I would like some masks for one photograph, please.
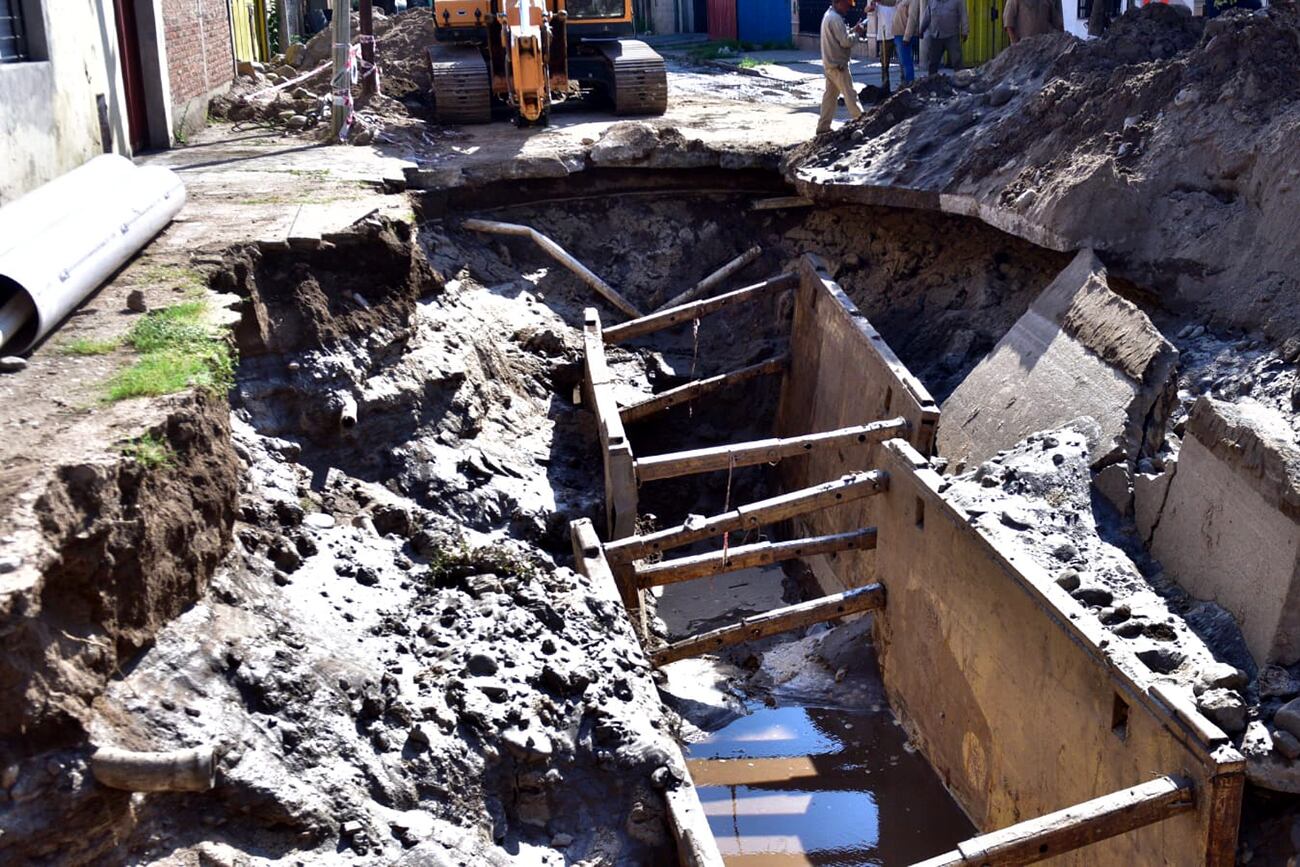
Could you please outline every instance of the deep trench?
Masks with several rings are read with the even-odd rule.
[[[336,512],[368,505],[364,484],[379,485],[410,505],[371,510],[380,529],[410,538],[397,556],[436,588],[525,560],[547,569],[569,562],[568,521],[601,513],[601,480],[590,413],[572,402],[581,362],[577,336],[584,306],[596,306],[608,324],[621,317],[527,241],[480,236],[460,225],[469,215],[529,225],[545,232],[644,309],[652,309],[757,242],[762,258],[729,282],[734,287],[773,275],[806,251],[826,257],[838,279],[904,360],[942,398],[1004,333],[1061,266],[1065,258],[960,218],[857,206],[753,212],[752,200],[785,191],[774,175],[697,173],[601,173],[424,196],[418,238],[433,272],[426,274],[403,257],[401,227],[374,227],[358,243],[320,252],[259,251],[232,262],[232,287],[264,309],[241,324],[242,363],[237,411],[263,437],[288,438],[311,479],[303,498]],[[743,781],[700,789],[724,850],[849,863],[913,860],[942,850],[969,835],[971,827],[893,722],[860,624],[813,663],[828,671],[821,685],[782,684],[761,661],[767,653],[798,655],[787,635],[722,653],[711,676],[727,686],[703,704],[667,688],[664,698],[683,718],[690,757],[792,755],[818,761],[824,782]],[[612,366],[631,398],[741,366],[780,351],[792,310],[786,294],[610,351]],[[765,437],[775,405],[775,380],[768,377],[664,414],[630,431],[639,454]],[[766,604],[795,602],[815,592],[797,562],[728,582],[712,579],[696,596],[666,593],[657,631],[706,628]],[[666,525],[764,495],[775,484],[763,467],[649,485],[642,493],[642,526]],[[490,762],[477,786],[498,843],[507,847],[582,835],[551,820],[540,834],[524,815],[536,790],[517,755],[512,771]],[[607,780],[579,799],[611,826],[638,809],[634,772],[625,781]],[[754,796],[796,805],[771,842],[735,812]],[[397,637],[427,629],[389,615],[380,631]],[[625,851],[663,853],[666,840],[646,838]],[[753,727],[789,742],[755,750]],[[269,540],[267,556],[294,561],[284,540]],[[450,608],[417,601],[416,609],[451,620]],[[446,575],[447,549],[473,550]],[[420,804],[440,788],[416,775]],[[845,809],[856,817],[848,837],[835,833]],[[256,504],[244,510],[252,525],[269,521]],[[469,743],[492,739],[457,730]]]
[[[773,851],[850,864],[922,858],[968,835],[970,826],[892,720],[862,623],[741,646],[665,679],[640,663],[628,618],[573,571],[569,521],[603,514],[601,470],[592,413],[574,401],[582,375],[581,321],[590,305],[611,325],[621,316],[527,241],[482,236],[461,225],[468,216],[528,224],[549,235],[641,307],[653,308],[756,243],[764,254],[727,285],[739,286],[776,274],[804,252],[817,253],[908,366],[942,399],[996,342],[1060,268],[1066,258],[962,218],[857,206],[755,212],[752,200],[789,193],[777,176],[758,172],[589,172],[563,179],[515,182],[417,197],[418,227],[371,218],[316,249],[247,246],[230,251],[213,288],[238,297],[240,365],[232,398],[233,447],[245,466],[232,554],[213,578],[209,595],[160,634],[152,649],[106,692],[95,738],[116,742],[216,740],[224,757],[214,793],[143,801],[122,832],[124,801],[97,806],[99,831],[76,840],[90,854],[155,859],[187,847],[228,845],[245,852],[331,864],[344,852],[364,863],[392,863],[409,849],[456,853],[464,863],[565,862],[670,863],[674,857],[660,790],[677,784],[662,739],[686,742],[690,758],[756,755],[754,730],[789,734],[781,749],[812,759],[824,789],[732,781],[701,791],[720,841],[736,850],[757,839],[735,808],[738,786],[789,813]],[[779,352],[793,311],[785,294],[609,351],[622,403]],[[777,383],[767,377],[631,428],[640,454],[769,436]],[[708,626],[759,605],[796,601],[816,592],[796,562],[733,586],[711,580],[695,598],[664,595],[661,631]],[[763,495],[776,485],[764,467],[646,485],[640,505],[644,526],[662,526]],[[851,840],[825,835],[842,810],[858,816]],[[780,666],[819,670],[820,678],[783,681]]]

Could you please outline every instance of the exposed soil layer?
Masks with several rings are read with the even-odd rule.
[[[809,193],[829,199],[878,200],[938,207],[938,194],[956,194],[961,201],[948,207],[978,209],[984,218],[1062,249],[1092,246],[1121,274],[1151,289],[1172,309],[1211,317],[1217,325],[1255,328],[1278,342],[1300,330],[1300,314],[1293,300],[1300,289],[1300,254],[1291,239],[1300,193],[1292,143],[1300,136],[1300,93],[1293,85],[1300,71],[1300,32],[1294,3],[1277,3],[1260,12],[1230,12],[1208,22],[1175,5],[1152,4],[1117,20],[1103,38],[1085,43],[1063,34],[1023,40],[983,67],[948,79],[928,78],[898,93],[856,122],[793,151],[787,170]],[[1278,59],[1264,66],[1251,61],[1261,55]]]
[[[236,459],[231,447],[227,406],[223,400],[198,394],[171,401],[152,433],[170,455],[164,465],[148,466],[117,453],[59,466],[39,497],[16,517],[15,546],[29,552],[16,570],[6,575],[0,625],[4,650],[0,657],[0,760],[10,809],[0,810],[0,860],[12,861],[63,851],[74,859],[89,831],[114,826],[129,802],[123,794],[106,791],[90,782],[81,750],[95,714],[93,704],[113,677],[129,666],[164,627],[205,593],[210,578],[231,545],[238,483]]]

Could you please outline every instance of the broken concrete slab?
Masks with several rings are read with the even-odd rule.
[[[1081,415],[1091,416],[1101,426],[1101,436],[1088,455],[1094,468],[1156,451],[1163,438],[1164,421],[1173,403],[1178,352],[1141,310],[1109,289],[1106,269],[1091,250],[1083,250],[1050,284],[982,362],[962,382],[944,404],[938,432],[938,452],[955,463],[971,466],[985,461],[1034,432],[1055,428]]]
[[[1186,591],[1199,598],[1215,600],[1233,615],[1257,664],[1300,662],[1300,450],[1287,419],[1273,409],[1252,403],[1229,404],[1201,396],[1192,409],[1182,450],[1161,511],[1152,519],[1150,550]]]

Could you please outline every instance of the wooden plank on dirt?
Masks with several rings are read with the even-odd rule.
[[[682,659],[717,650],[724,647],[800,628],[850,614],[881,608],[885,603],[885,590],[880,584],[871,584],[828,596],[748,617],[735,624],[712,630],[673,643],[651,653],[651,661],[657,667]]]
[[[787,438],[772,438],[733,445],[705,448],[645,457],[637,460],[635,466],[638,483],[736,467],[778,462],[786,458],[844,445],[877,442],[906,435],[911,426],[900,417],[835,430]]]
[[[918,863],[913,867],[956,867],[960,865],[1021,865],[1039,862],[1163,820],[1171,816],[1194,808],[1193,788],[1190,782],[1168,775],[1146,783],[1090,800],[1056,812],[965,841],[954,851]]]
[[[729,386],[761,376],[782,372],[788,364],[788,355],[783,354],[731,372],[692,382],[663,392],[623,408],[619,413],[624,423],[633,423],[677,405],[691,401]]]
[[[678,547],[740,529],[753,528],[871,496],[888,489],[888,474],[877,469],[846,475],[836,480],[741,506],[717,516],[695,520],[651,534],[633,536],[611,542],[605,546],[605,553],[611,564],[625,563],[640,559],[654,553]]]
[[[851,532],[776,542],[767,541],[699,555],[637,566],[635,571],[637,587],[644,588],[666,585],[814,555],[849,550],[866,550],[875,548],[877,537],[876,528],[864,528]]]
[[[812,206],[814,203],[812,199],[800,196],[787,196],[783,197],[775,197],[757,200],[751,204],[751,210],[761,211],[766,210],[792,209]]]
[[[608,328],[604,333],[605,343],[618,343],[686,323],[735,304],[751,300],[769,292],[776,292],[791,289],[798,285],[800,278],[798,274],[789,273],[776,276],[765,281],[709,298],[656,312],[646,316]]]
[[[677,307],[702,296],[758,259],[762,253],[762,248],[756,244],[701,280],[693,287],[671,299],[660,307],[661,311]]]

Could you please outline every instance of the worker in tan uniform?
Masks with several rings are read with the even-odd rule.
[[[825,86],[817,129],[818,134],[829,132],[835,114],[838,97],[842,95],[852,119],[857,119],[862,113],[849,70],[850,55],[853,44],[853,35],[861,32],[861,23],[852,28],[852,35],[844,17],[853,7],[853,0],[834,0],[823,16],[820,33],[820,46],[825,78]]]
[[[1060,0],[1006,0],[1003,18],[1004,26],[1012,44],[1022,39],[1054,31],[1063,31],[1063,14]]]

